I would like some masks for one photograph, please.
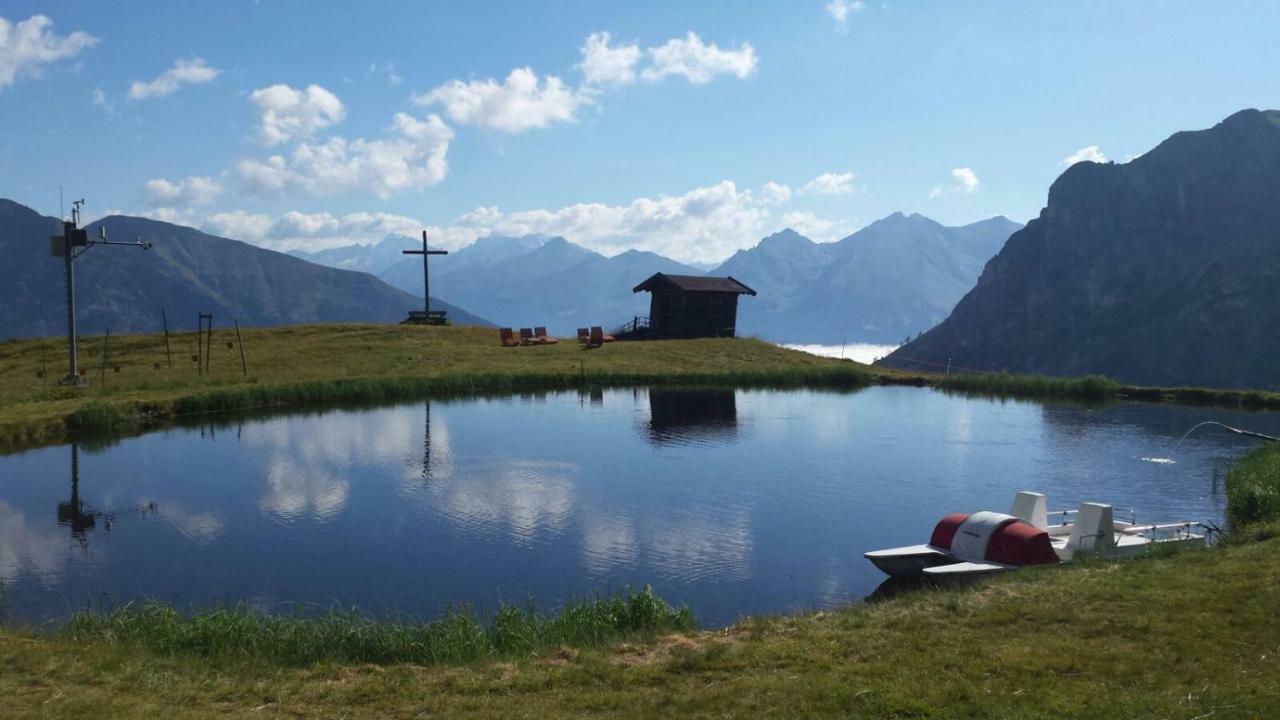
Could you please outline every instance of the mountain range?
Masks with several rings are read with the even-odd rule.
[[[228,325],[234,320],[245,326],[325,322],[395,322],[420,305],[422,299],[392,287],[369,274],[329,268],[238,241],[209,235],[191,228],[137,217],[111,216],[87,226],[90,237],[96,237],[98,225],[107,228],[109,240],[128,241],[138,238],[152,242],[151,251],[117,247],[92,247],[75,263],[78,328],[85,333],[159,331],[163,309],[172,328],[190,329],[198,312],[212,312],[218,325]],[[65,332],[65,293],[62,259],[50,256],[50,235],[61,234],[61,222],[13,201],[0,199],[0,255],[6,259],[0,275],[0,338],[54,335]],[[482,319],[450,304],[433,299],[433,307],[442,307],[458,324],[489,324]]]
[[[983,265],[1020,225],[1000,216],[962,227],[946,227],[921,215],[893,214],[835,243],[817,243],[789,229],[773,235],[712,268],[687,265],[653,253],[631,250],[609,258],[556,236],[485,237],[447,256],[431,259],[432,292],[507,326],[545,325],[554,334],[573,334],[574,328],[590,325],[614,326],[648,313],[648,296],[634,294],[631,288],[656,272],[687,275],[731,275],[759,292],[757,297],[743,299],[739,306],[738,334],[758,336],[776,342],[818,343],[861,342],[895,344],[940,322],[975,281]],[[415,294],[422,291],[421,259],[399,256],[400,249],[415,246],[415,239],[393,235],[374,245],[347,247],[304,255],[317,262],[369,270],[396,287]]]
[[[1207,130],[1176,133],[1142,156],[1124,164],[1081,162],[1071,166],[1054,182],[1041,215],[1013,235],[946,321],[882,361],[903,368],[950,361],[958,367],[1062,375],[1101,373],[1126,382],[1165,386],[1188,385],[1280,389],[1280,194],[1280,111],[1244,110]]]

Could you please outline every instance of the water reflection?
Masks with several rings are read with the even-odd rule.
[[[244,601],[270,608],[347,606],[429,615],[459,601],[490,610],[499,599],[553,606],[572,594],[649,583],[671,601],[688,603],[705,623],[727,622],[744,613],[824,607],[865,597],[883,578],[860,557],[866,549],[920,542],[943,512],[1007,507],[1015,489],[1033,488],[1048,493],[1054,507],[1097,498],[1164,519],[1209,519],[1220,513],[1219,466],[1254,445],[1236,436],[1207,434],[1175,440],[1210,411],[1154,405],[1095,408],[959,397],[913,388],[877,387],[853,394],[660,388],[524,394],[268,418],[206,429],[178,429],[124,440],[89,456],[84,446],[51,448],[0,458],[0,571],[13,617],[39,620],[58,617],[103,593],[122,600],[153,596],[182,606]],[[1280,432],[1280,416],[1212,412],[1213,420]],[[1141,457],[1173,457],[1173,464],[1142,463]]]
[[[647,392],[650,415],[646,429],[648,438],[654,445],[725,442],[737,439],[738,429],[736,391],[731,389],[683,389],[651,388]]]

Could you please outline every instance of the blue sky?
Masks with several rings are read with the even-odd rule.
[[[457,247],[486,232],[559,234],[608,254],[638,247],[697,262],[719,259],[786,225],[829,241],[894,211],[918,212],[952,225],[1002,214],[1023,222],[1039,212],[1050,184],[1072,157],[1126,161],[1178,130],[1206,127],[1244,107],[1280,107],[1280,2],[964,2],[484,3],[312,3],[263,0],[258,3],[0,3],[0,194],[56,216],[59,185],[88,200],[90,216],[116,211],[170,219],[274,248],[333,246],[426,226],[446,246]]]

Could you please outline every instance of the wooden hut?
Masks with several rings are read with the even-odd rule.
[[[673,275],[657,273],[634,288],[633,292],[651,292],[651,301],[647,336],[658,338],[733,337],[736,332],[736,316],[738,296],[743,294],[755,296],[755,291],[731,277],[717,277]]]

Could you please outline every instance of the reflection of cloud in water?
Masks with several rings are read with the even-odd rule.
[[[541,531],[558,532],[563,529],[573,509],[574,501],[574,477],[578,467],[571,463],[514,460],[481,464],[464,473],[453,475],[448,482],[432,483],[419,490],[429,498],[429,507],[463,526],[491,531],[504,528],[517,543],[528,543]]]
[[[0,500],[0,579],[12,581],[25,572],[35,575],[44,583],[48,584],[57,581],[66,558],[66,544],[57,534],[45,533],[26,527],[24,514]]]
[[[241,439],[248,445],[268,448],[273,452],[266,462],[265,490],[258,503],[263,511],[290,520],[309,515],[317,519],[325,519],[341,511],[346,505],[350,488],[345,472],[352,464],[382,464],[392,457],[410,458],[414,451],[413,414],[397,409],[366,413],[332,413],[309,418],[286,417],[245,427]]]
[[[583,562],[589,572],[596,574],[605,574],[611,569],[634,566],[638,558],[638,543],[635,530],[630,520],[621,516],[608,516],[602,513],[587,513],[583,523],[583,535],[582,546]]]
[[[653,530],[649,543],[657,565],[685,581],[709,578],[738,581],[745,580],[751,577],[750,557],[752,549],[752,535],[749,516],[743,511],[727,511],[716,517],[689,514],[659,522]]]
[[[180,503],[168,501],[153,501],[156,508],[156,513],[186,538],[200,544],[211,542],[220,536],[224,528],[224,521],[215,514],[207,512],[197,513],[189,513]]]
[[[319,462],[342,465],[354,463],[379,463],[390,457],[410,455],[414,450],[414,415],[399,408],[365,413],[338,412],[312,417],[287,417],[246,425],[242,433],[242,441],[249,445],[287,451],[292,455],[305,458],[308,463]]]
[[[287,458],[276,457],[269,465],[266,491],[259,501],[259,506],[263,511],[291,520],[309,514],[318,519],[325,519],[342,510],[346,503],[349,487],[345,478],[335,477],[317,463],[298,464]]]

